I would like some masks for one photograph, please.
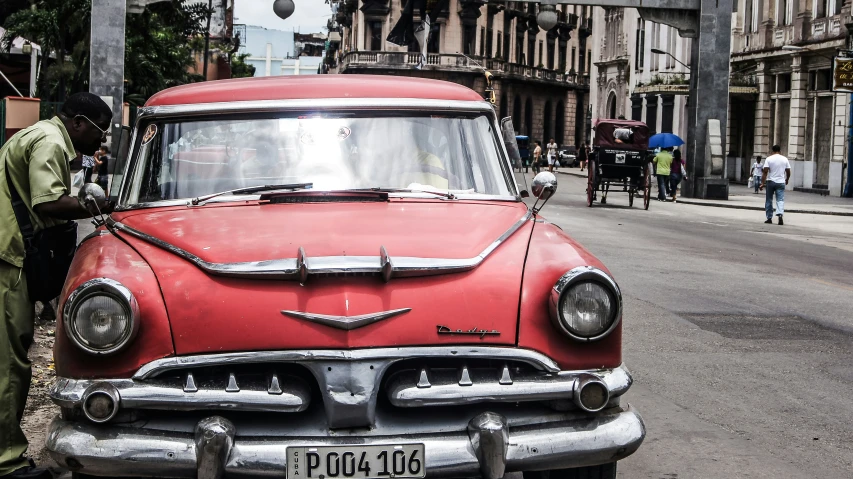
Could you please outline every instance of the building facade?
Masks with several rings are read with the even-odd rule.
[[[665,132],[674,133],[686,140],[687,128],[686,116],[688,92],[691,39],[681,37],[676,28],[642,19],[635,8],[606,8],[596,7],[593,16],[594,24],[604,26],[596,30],[592,37],[592,54],[593,58],[591,111],[593,119],[616,118],[622,117],[645,122],[653,133]],[[653,49],[670,54],[654,54]]]
[[[732,66],[733,78],[746,76],[755,87],[755,95],[731,99],[730,105],[729,155],[743,164],[754,158],[768,155],[772,145],[778,144],[792,163],[791,185],[798,188],[839,195],[843,190],[846,162],[846,140],[850,95],[832,92],[832,58],[838,48],[846,48],[848,32],[845,24],[850,22],[850,3],[839,0],[744,0],[738,3],[733,23],[732,52]],[[745,174],[748,164],[737,172]]]
[[[400,16],[405,0],[342,0],[332,3],[333,19],[330,30],[339,34],[340,40],[334,43],[328,59],[331,73],[359,73],[413,76],[445,80],[465,85],[487,96],[484,71],[491,73],[496,111],[501,118],[511,116],[517,133],[545,142],[553,138],[561,145],[579,145],[585,138],[589,85],[590,49],[587,40],[592,31],[591,7],[557,6],[559,21],[550,31],[541,30],[536,21],[539,5],[511,1],[493,5],[479,0],[450,0],[432,24],[426,63],[421,70],[415,68],[420,58],[417,43],[401,47],[385,40]],[[415,23],[421,22],[416,11]]]
[[[252,25],[235,25],[235,32],[240,34],[241,41],[238,54],[249,54],[245,61],[255,67],[255,76],[301,75],[318,73],[323,60],[322,46],[326,39],[325,34],[302,34],[291,31],[276,30]]]

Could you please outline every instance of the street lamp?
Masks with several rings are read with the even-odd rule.
[[[650,52],[654,54],[665,55],[670,56],[674,60],[689,70],[690,70],[690,67],[679,60],[676,57],[670,53],[656,48],[652,48]]]
[[[547,31],[555,27],[559,20],[559,18],[555,6],[556,0],[542,0],[537,17],[537,24],[543,29]]]

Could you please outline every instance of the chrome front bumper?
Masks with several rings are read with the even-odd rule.
[[[195,425],[195,433],[177,432],[69,421],[57,417],[50,425],[46,448],[61,466],[86,474],[114,477],[131,476],[218,479],[224,477],[284,477],[287,469],[285,449],[290,446],[337,445],[391,445],[409,443],[424,443],[426,473],[428,478],[481,476],[485,479],[498,479],[507,472],[558,469],[608,463],[627,457],[639,447],[645,436],[645,426],[639,414],[631,408],[614,407],[595,414],[564,414],[557,420],[550,418],[545,422],[509,420],[499,413],[483,412],[470,419],[466,427],[448,432],[381,435],[381,430],[347,437],[235,436],[235,427],[229,420],[216,416],[204,418]]]

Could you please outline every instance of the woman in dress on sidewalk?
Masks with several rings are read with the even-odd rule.
[[[683,174],[686,169],[686,162],[682,157],[682,153],[680,149],[675,149],[673,152],[673,158],[670,171],[670,191],[673,202],[677,202],[677,190],[679,185],[683,178]]]

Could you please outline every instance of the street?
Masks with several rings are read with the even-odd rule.
[[[585,206],[585,179],[559,173],[559,190],[541,212],[604,261],[620,284],[624,297],[624,360],[634,375],[635,383],[625,398],[643,414],[649,433],[640,451],[619,464],[619,476],[627,478],[842,478],[852,476],[853,404],[846,398],[853,382],[853,293],[850,269],[853,264],[853,217],[788,214],[785,226],[763,224],[763,212],[681,204],[652,202],[650,209],[628,208],[628,195],[612,191],[606,205]],[[36,369],[37,384],[33,389],[25,423],[37,458],[42,458],[43,433],[55,409],[46,399],[51,323],[37,328]],[[93,228],[81,221],[80,238]]]
[[[763,212],[654,202],[648,211],[628,207],[628,194],[610,192],[607,205],[585,206],[585,179],[560,173],[558,193],[541,212],[600,258],[617,278],[624,296],[624,359],[636,380],[626,401],[640,409],[649,432],[641,449],[619,465],[620,478],[781,478],[809,477],[842,478],[852,476],[853,404],[846,398],[853,381],[853,317],[849,314],[853,305],[853,217],[788,214],[785,226],[763,224]]]

